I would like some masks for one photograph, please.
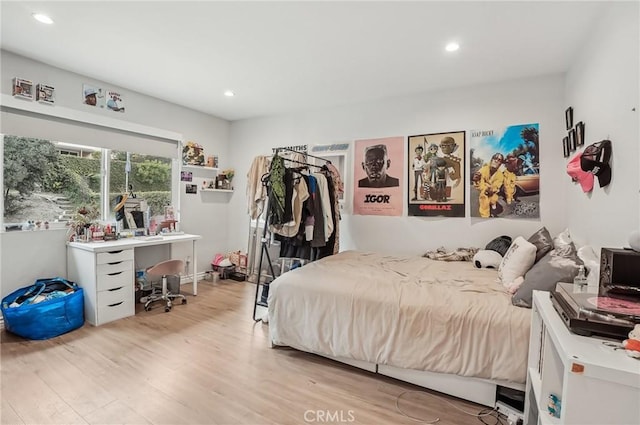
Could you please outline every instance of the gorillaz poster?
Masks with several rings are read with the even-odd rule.
[[[470,146],[470,205],[472,217],[491,218],[499,217],[514,219],[525,219],[540,218],[539,195],[539,123],[508,126],[504,129],[471,131]]]
[[[429,134],[412,136],[408,137],[408,180],[409,184],[408,199],[408,216],[432,216],[465,217],[465,198],[464,187],[462,183],[465,167],[465,131],[454,132]]]
[[[365,215],[400,216],[403,212],[403,183],[401,179],[403,164],[403,137],[391,137],[391,138],[360,140],[355,141],[354,160],[354,214]]]

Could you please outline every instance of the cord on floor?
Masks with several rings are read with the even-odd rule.
[[[437,399],[448,404],[455,409],[467,415],[475,417],[485,425],[505,425],[501,417],[502,415],[495,409],[484,409],[477,413],[469,412],[456,406],[456,405],[445,399],[436,395],[423,391],[407,390],[398,395],[395,402],[398,413],[414,421],[426,424],[434,424],[440,421],[439,417],[432,419],[425,419],[412,416],[403,411],[400,406],[400,400],[405,394],[414,393],[424,394]],[[491,423],[484,420],[487,417],[491,417],[495,419],[495,422]]]

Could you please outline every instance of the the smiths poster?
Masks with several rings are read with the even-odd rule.
[[[354,161],[354,214],[365,215],[400,216],[403,212],[403,181],[401,177],[403,173],[403,136],[379,139],[359,140],[355,142]]]
[[[528,219],[540,217],[539,196],[539,123],[515,125],[500,129],[488,130],[472,130],[470,140],[470,208],[472,217],[492,218],[497,217],[516,219],[521,218]]]
[[[409,184],[408,199],[408,216],[432,216],[465,217],[465,196],[463,180],[465,165],[465,131],[454,132],[409,136],[408,141],[408,180]]]

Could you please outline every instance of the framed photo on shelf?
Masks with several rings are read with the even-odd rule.
[[[569,137],[564,137],[563,140],[563,152],[564,158],[568,158],[570,155]]]
[[[569,137],[570,151],[572,151],[572,152],[576,150],[576,132],[575,128],[574,128],[569,131]]]
[[[15,97],[31,100],[33,100],[34,95],[33,92],[33,83],[32,81],[16,77],[13,80],[13,84],[12,95]]]
[[[583,146],[584,144],[584,135],[585,127],[584,122],[581,121],[576,124],[576,145],[579,146]]]
[[[566,130],[570,130],[573,126],[573,111],[572,107],[568,107],[565,112],[565,116]]]
[[[164,207],[164,216],[165,220],[175,220],[175,210],[173,206],[171,205],[169,205]]]
[[[41,83],[37,85],[36,92],[36,100],[41,103],[50,104],[55,104],[55,96],[54,98],[55,91],[54,87]]]

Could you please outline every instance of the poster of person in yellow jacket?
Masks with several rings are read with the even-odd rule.
[[[489,218],[531,219],[540,218],[539,197],[539,123],[508,126],[504,129],[482,130],[472,130],[470,140],[470,208],[472,217]]]

